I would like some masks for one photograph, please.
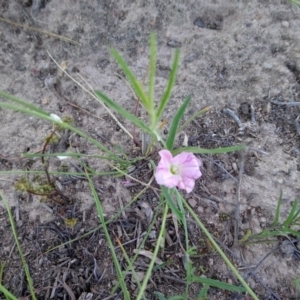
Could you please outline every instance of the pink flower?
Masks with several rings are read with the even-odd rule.
[[[158,184],[163,185],[169,188],[177,187],[180,189],[185,189],[189,194],[193,189],[195,184],[195,180],[201,177],[202,174],[200,170],[201,161],[193,154],[187,152],[183,152],[173,157],[170,151],[166,150],[161,150],[159,153],[161,159],[157,167],[155,174],[155,178]]]

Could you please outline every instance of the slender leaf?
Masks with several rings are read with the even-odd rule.
[[[18,237],[14,221],[10,208],[7,201],[4,197],[0,189],[0,197],[4,203],[6,208],[11,226],[13,236],[20,256],[24,271],[25,271],[26,277],[28,283],[30,294],[33,300],[35,300],[37,299],[35,293],[32,280],[27,263],[24,256]]]
[[[133,262],[129,257],[120,240],[119,242],[119,246],[122,251],[122,252],[127,263],[127,268],[123,273],[123,277],[125,277],[131,270],[131,273],[139,289],[141,288],[140,281],[134,267]],[[117,284],[118,286],[118,283]]]
[[[146,95],[141,83],[138,80],[134,75],[123,58],[122,57],[118,52],[117,50],[113,49],[110,51],[122,69],[128,79],[136,94],[139,99],[144,106],[148,111],[149,107],[149,100]]]
[[[204,284],[204,285],[199,294],[198,295],[197,299],[200,300],[204,300],[208,299],[208,295],[209,285]]]
[[[206,149],[195,147],[182,147],[172,151],[173,155],[176,155],[182,152],[191,152],[195,154],[219,154],[229,152],[244,150],[247,147],[243,145],[235,145],[237,146],[226,147],[211,149]]]
[[[165,230],[168,209],[168,205],[166,204],[164,209],[163,211],[161,227],[159,234],[157,239],[155,248],[153,252],[153,256],[148,266],[148,268],[143,281],[142,286],[136,298],[134,299],[139,300],[144,296],[148,283],[149,280],[151,276],[156,258],[157,258],[159,249],[161,244],[163,240],[163,237]]]
[[[256,295],[243,278],[239,273],[238,271],[231,262],[225,254],[220,247],[215,241],[213,237],[209,232],[196,214],[183,197],[182,201],[188,211],[192,217],[206,236],[227,265],[236,277],[243,285],[248,293],[249,293],[254,300],[259,300],[257,296]],[[209,282],[204,284],[209,284],[210,286]]]
[[[12,171],[0,171],[0,175],[7,175],[26,174],[36,174],[43,175],[46,173],[43,171],[19,170],[16,170]],[[52,171],[47,172],[51,175],[66,175],[79,176],[83,176],[86,174],[82,172],[68,172]],[[116,171],[109,171],[107,172],[96,172],[92,174],[89,175],[91,176],[97,176],[116,175],[120,173]]]
[[[175,54],[168,82],[166,89],[159,104],[156,114],[158,122],[161,119],[163,112],[169,100],[171,95],[172,89],[174,85],[179,62],[179,51],[178,48],[175,52]]]
[[[290,2],[295,4],[299,6],[300,6],[300,1],[292,0],[290,0]]]
[[[25,107],[25,108],[13,105],[8,103],[0,102],[0,107],[3,107],[11,110],[18,111],[43,119],[49,121],[53,123],[55,123],[64,128],[70,129],[72,131],[76,133],[80,136],[85,138],[96,146],[103,151],[109,154],[111,160],[115,160],[120,162],[124,161],[121,159],[95,139],[87,135],[78,129],[65,122],[60,122],[56,121],[52,118],[51,118],[49,114],[45,112],[40,112],[36,110],[31,110]]]
[[[293,221],[293,220],[295,216],[295,212],[297,208],[298,204],[298,202],[296,199],[293,204],[290,212],[287,218],[283,224],[283,226],[288,227],[290,226]]]
[[[130,296],[128,291],[126,285],[122,272],[121,267],[119,262],[110,236],[108,230],[105,219],[104,218],[104,214],[100,200],[96,191],[93,183],[90,178],[88,173],[86,171],[86,177],[88,180],[89,184],[93,197],[95,201],[96,207],[98,214],[99,219],[102,225],[103,230],[110,250],[115,267],[118,279],[119,282],[122,290],[124,299],[129,300],[130,300]]]
[[[300,238],[300,232],[296,230],[293,230],[289,228],[285,227],[284,227],[281,229],[272,231],[268,230],[262,232],[262,233],[255,235],[252,236],[249,240],[249,242],[246,242],[246,244],[262,242],[270,242],[270,240],[265,240],[267,241],[261,240],[264,239],[272,237],[283,236],[289,235],[287,234],[293,235],[298,238],[299,236]]]
[[[10,292],[0,283],[0,291],[5,295],[7,299],[14,300],[18,300],[18,298],[16,297]]]
[[[138,127],[152,136],[153,136],[153,132],[151,130],[145,123],[140,120],[135,116],[124,109],[117,104],[101,92],[99,91],[95,91],[96,95],[101,99],[102,99],[104,103],[130,121]]]
[[[292,222],[293,224],[294,226],[294,224],[298,219],[298,217],[300,213],[300,209],[299,208],[295,214],[294,214]]]
[[[176,215],[177,219],[181,221],[182,219],[182,212],[177,208],[170,195],[169,191],[170,190],[163,186],[160,186],[162,193],[165,198],[168,205],[171,209],[174,214]]]
[[[212,106],[207,106],[198,111],[189,118],[177,131],[177,133],[178,133],[185,129],[195,118],[204,114],[212,109]]]
[[[28,109],[35,111],[46,116],[49,116],[49,114],[41,109],[40,109],[33,105],[12,95],[4,92],[0,90],[0,96],[4,98],[12,101],[22,105]]]
[[[159,300],[168,300],[162,293],[155,291],[154,294]]]
[[[174,142],[179,124],[185,112],[185,111],[191,100],[191,96],[189,95],[184,101],[184,102],[180,107],[177,112],[172,121],[168,137],[166,142],[167,148],[168,150],[172,151]]]
[[[145,244],[148,240],[150,234],[155,224],[157,224],[158,218],[157,220],[159,213],[160,215],[160,209],[156,209],[155,214],[151,222],[147,228],[147,232],[146,233],[143,237],[143,239],[140,243],[137,249],[136,248],[136,252],[134,255],[131,259],[131,265],[135,265],[135,263],[137,259],[139,256],[139,251],[144,248]],[[158,265],[153,268],[153,271],[155,271],[164,267],[165,267],[165,264],[160,264],[162,265]],[[123,272],[123,273],[127,273],[129,270],[130,269],[130,265],[128,264],[126,268]],[[114,288],[111,292],[112,294],[116,291],[118,287],[118,283],[117,283]],[[125,210],[124,208],[123,211]]]
[[[244,292],[246,291],[244,287],[237,286],[225,283],[226,282],[221,282],[221,281],[208,278],[205,277],[193,276],[192,280],[193,282],[197,282],[211,286],[224,290],[239,292]]]
[[[171,298],[166,298],[162,293],[155,291],[154,294],[159,300],[186,300],[187,298],[182,295],[178,295],[170,297]]]
[[[0,266],[0,286],[2,283],[4,270],[6,263],[5,261],[1,263]],[[9,299],[7,295],[4,296],[6,297],[4,298]]]
[[[277,205],[275,215],[274,220],[272,224],[272,226],[277,225],[279,222],[280,213],[280,209],[282,201],[282,192],[281,190]]]
[[[156,45],[156,37],[155,33],[152,33],[150,39],[150,57],[149,76],[149,90],[148,94],[149,104],[149,108],[153,113],[154,111],[154,95],[155,83],[156,63],[156,56],[157,52]]]

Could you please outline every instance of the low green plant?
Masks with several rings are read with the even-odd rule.
[[[290,0],[290,2],[299,6],[300,6],[300,2],[296,0]]]
[[[138,286],[137,300],[144,299],[147,286],[154,269],[155,262],[159,252],[163,247],[166,234],[166,222],[168,213],[170,210],[183,228],[185,234],[184,255],[186,263],[186,286],[184,294],[173,297],[170,299],[188,299],[190,285],[197,282],[204,285],[199,294],[200,299],[207,297],[207,292],[210,286],[230,291],[247,292],[253,299],[257,300],[257,297],[221,249],[195,213],[177,189],[161,186],[160,199],[160,207],[162,211],[160,217],[160,227],[155,248],[143,280]],[[161,132],[161,125],[164,111],[171,97],[171,93],[174,86],[179,63],[179,50],[175,51],[170,74],[166,87],[161,98],[156,103],[155,92],[156,55],[156,35],[152,34],[150,40],[150,50],[148,88],[144,88],[142,84],[133,73],[123,58],[116,50],[112,50],[112,54],[124,73],[132,88],[148,115],[148,124],[122,107],[102,92],[96,91],[91,94],[99,101],[104,103],[105,107],[116,112],[134,124],[145,135],[151,137],[145,153],[145,157],[152,151],[161,148],[167,149],[174,155],[184,152],[190,152],[196,154],[215,154],[242,150],[245,146],[239,145],[230,147],[213,149],[206,149],[195,147],[183,147],[175,149],[174,146],[177,135],[182,130],[196,117],[206,112],[209,108],[203,109],[197,112],[180,127],[185,112],[191,101],[191,96],[187,97],[177,111],[171,122],[167,138],[163,139]],[[189,237],[186,214],[189,213],[236,277],[244,287],[237,286],[195,275],[195,271],[190,256],[194,253],[189,241]],[[121,146],[114,151],[109,149],[80,130],[56,116],[42,110],[16,97],[0,91],[0,96],[14,102],[0,102],[1,107],[19,111],[52,122],[63,129],[68,129],[82,137],[99,148],[103,154],[99,159],[104,159],[116,170],[121,174],[127,174],[118,167],[130,166],[133,161],[120,151]],[[136,256],[132,259],[122,250],[128,264],[128,268],[124,270],[121,266],[114,248],[114,243],[107,229],[107,222],[104,218],[102,205],[91,179],[94,173],[89,171],[87,166],[83,165],[84,172],[82,172],[88,180],[92,194],[94,198],[100,222],[110,249],[119,283],[114,288],[121,287],[124,299],[129,300],[130,295],[126,285],[125,278],[130,270],[135,278],[134,262]],[[27,271],[29,288],[33,298],[34,292],[30,275]],[[41,156],[46,157],[57,156],[57,154],[45,154],[26,154],[35,157]],[[83,155],[76,153],[63,153],[62,156],[74,156],[80,159]],[[24,269],[28,271],[26,263],[23,259],[22,253],[20,252]],[[9,220],[13,221],[8,205]],[[164,300],[163,295],[156,293],[157,297]],[[154,162],[150,160],[154,172],[155,168]],[[145,189],[150,187],[151,180],[147,185]],[[12,226],[14,235],[16,230]]]
[[[278,200],[275,214],[273,222],[259,233],[257,234],[247,234],[240,242],[240,244],[244,244],[268,242],[274,242],[280,236],[285,236],[289,235],[295,238],[300,238],[300,208],[299,201],[295,200],[292,204],[290,211],[288,215],[285,219],[281,221],[280,218],[282,202],[282,191]]]

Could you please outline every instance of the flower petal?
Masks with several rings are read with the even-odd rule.
[[[172,162],[173,158],[173,157],[170,151],[166,150],[161,150],[160,152],[159,150],[159,154],[161,158],[161,159],[159,163],[159,165],[168,166],[170,166]]]
[[[163,185],[167,187],[172,188],[177,186],[179,189],[183,189],[190,193],[193,189],[195,185],[195,180],[199,178],[202,174],[200,170],[201,162],[193,153],[183,152],[174,157],[172,155],[170,151],[166,150],[161,150],[159,153],[161,159],[157,167],[155,174],[155,178],[158,184]],[[178,174],[174,174],[171,171],[172,166],[178,168],[179,172]]]

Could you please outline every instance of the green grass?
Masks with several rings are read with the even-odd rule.
[[[297,199],[293,202],[290,210],[286,218],[280,220],[281,209],[282,203],[282,191],[278,200],[273,222],[265,228],[259,233],[255,234],[248,233],[240,242],[240,244],[249,244],[264,243],[268,242],[268,243],[276,241],[278,237],[282,236],[286,237],[287,236],[292,236],[295,238],[300,238],[300,207],[299,202]]]

